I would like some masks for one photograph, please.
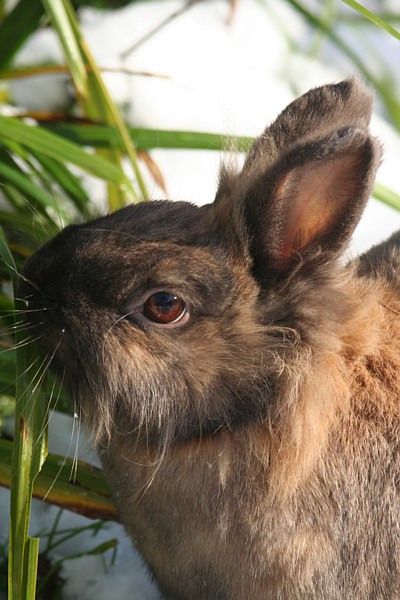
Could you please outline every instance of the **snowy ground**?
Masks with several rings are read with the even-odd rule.
[[[107,73],[105,78],[116,99],[123,106],[127,119],[136,125],[164,129],[190,129],[249,135],[257,135],[293,97],[316,85],[337,80],[353,74],[354,68],[328,49],[325,63],[294,54],[288,42],[287,34],[299,41],[307,40],[309,34],[300,18],[282,2],[274,0],[263,3],[256,0],[240,0],[232,22],[228,25],[230,6],[226,0],[200,2],[176,19],[133,52],[126,51],[165,17],[181,7],[182,1],[162,0],[135,5],[107,14],[87,10],[81,13],[84,32],[100,66],[153,72],[168,78],[147,77]],[[85,534],[56,550],[59,556],[67,556],[98,545],[102,541],[117,537],[121,540],[115,565],[106,568],[100,557],[93,556],[64,562],[63,574],[69,579],[65,589],[65,600],[79,599],[148,600],[159,597],[131,550],[129,542],[117,525],[111,524],[95,538]],[[211,152],[157,151],[152,153],[166,180],[169,197],[203,203],[213,200],[221,157]],[[20,105],[30,109],[56,108],[65,104],[67,84],[63,77],[28,80],[13,85],[14,98]],[[400,214],[372,200],[356,233],[350,252],[354,255],[386,237],[400,226]],[[377,114],[373,121],[373,128],[385,145],[385,158],[377,180],[399,193],[398,160],[400,153],[400,140]],[[62,62],[61,53],[50,31],[45,30],[33,38],[20,53],[19,61],[24,64],[51,58]],[[50,451],[73,453],[75,443],[71,441],[71,423],[62,417],[52,424]],[[32,534],[50,528],[57,510],[35,501],[31,529]],[[399,65],[400,44],[386,34],[375,31],[370,37]],[[7,491],[1,490],[0,537],[4,539],[8,520]],[[85,520],[65,512],[60,528],[80,525]],[[159,199],[163,193],[152,185],[152,196]],[[81,447],[80,458],[87,458],[87,449]]]

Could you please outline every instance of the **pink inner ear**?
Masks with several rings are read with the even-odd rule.
[[[359,165],[360,159],[360,152],[351,152],[339,157],[312,162],[292,169],[282,179],[276,193],[276,200],[285,203],[288,207],[286,220],[278,253],[276,267],[280,270],[285,270],[294,256],[300,254],[322,236],[328,235],[344,216],[346,209],[357,195],[360,183]]]

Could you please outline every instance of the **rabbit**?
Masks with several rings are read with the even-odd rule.
[[[400,232],[347,265],[342,257],[370,195],[381,156],[381,145],[368,131],[374,96],[356,77],[313,89],[290,104],[254,143],[239,170],[223,166],[214,203],[202,206],[164,200],[131,205],[87,223],[68,226],[25,261],[20,291],[27,304],[26,323],[62,381],[98,447],[121,522],[150,569],[164,598],[172,600],[366,600],[400,599]]]

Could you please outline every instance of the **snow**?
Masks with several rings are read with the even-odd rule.
[[[197,3],[131,52],[126,52],[164,19],[181,8],[184,3],[176,0],[161,0],[132,5],[118,11],[106,13],[86,9],[81,12],[83,31],[98,63],[103,67],[155,73],[155,77],[105,72],[104,78],[128,121],[137,126],[165,129],[183,129],[252,135],[257,135],[297,95],[316,85],[339,80],[354,73],[354,68],[344,60],[335,60],[336,52],[327,48],[324,62],[294,53],[289,42],[289,36],[301,44],[309,35],[303,21],[283,2],[258,2],[254,0],[240,0],[230,25],[230,3],[221,0]],[[112,598],[116,600],[152,600],[160,597],[121,528],[116,524],[109,524],[95,536],[87,532],[56,548],[55,558],[76,554],[110,539],[118,538],[119,544],[115,565],[106,565],[100,556],[88,556],[65,561],[62,574],[67,578],[64,600],[99,600]],[[212,201],[215,192],[221,156],[214,152],[155,150],[151,154],[165,176],[169,197],[201,203]],[[59,109],[69,104],[71,92],[67,78],[61,75],[12,82],[12,95],[18,104],[32,110]],[[400,226],[400,214],[372,199],[355,234],[349,253],[353,255],[387,237]],[[386,154],[377,180],[400,194],[400,179],[398,175],[399,137],[377,113],[371,125],[384,144]],[[63,62],[59,45],[50,29],[45,29],[31,38],[19,54],[18,63],[23,65],[52,60]],[[54,415],[50,430],[50,451],[72,455],[76,452],[76,439],[71,439],[72,421],[61,415]],[[50,529],[58,509],[36,501],[33,505],[31,535]],[[381,46],[394,66],[398,64],[399,45],[385,33],[368,29],[375,43]],[[4,524],[8,522],[8,492],[0,489],[0,542],[7,534]],[[59,528],[78,527],[89,521],[65,511]],[[80,434],[78,457],[96,463],[96,459]],[[151,197],[160,198],[164,193],[151,183]]]

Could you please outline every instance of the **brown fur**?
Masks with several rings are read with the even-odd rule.
[[[380,147],[368,132],[372,97],[355,79],[313,90],[290,105],[253,145],[240,174],[224,170],[214,204],[200,208],[184,203],[157,202],[131,207],[84,225],[68,228],[27,261],[21,291],[32,311],[28,322],[38,328],[43,350],[54,354],[51,367],[63,378],[99,446],[121,520],[151,569],[166,599],[215,600],[395,599],[400,597],[399,415],[400,297],[400,234],[344,268],[339,259],[367,203],[380,157]],[[165,327],[143,317],[145,302],[157,289],[174,293],[189,307],[189,317]]]

